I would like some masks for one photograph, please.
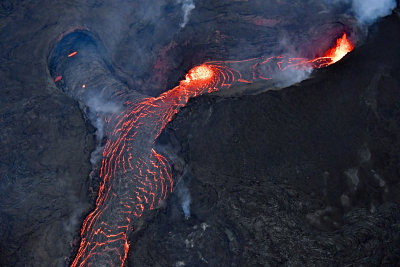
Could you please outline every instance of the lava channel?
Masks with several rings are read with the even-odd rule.
[[[174,183],[170,165],[166,157],[156,152],[154,148],[155,141],[167,124],[180,109],[185,106],[190,98],[227,88],[236,83],[251,83],[257,80],[265,80],[272,79],[272,73],[278,71],[283,72],[291,69],[320,68],[333,64],[354,48],[345,33],[336,43],[334,47],[328,50],[324,56],[312,59],[298,58],[290,58],[282,56],[258,58],[240,61],[221,61],[207,62],[190,70],[183,81],[179,85],[157,97],[150,97],[137,101],[125,101],[125,111],[120,114],[114,114],[107,119],[108,127],[107,135],[108,139],[104,150],[100,174],[101,182],[95,208],[84,220],[81,230],[81,240],[79,250],[71,266],[124,266],[130,245],[128,237],[133,228],[134,224],[144,211],[154,209],[173,191]],[[68,55],[76,57],[82,56],[78,52]],[[237,65],[249,67],[236,68]],[[86,88],[91,86],[86,82]],[[236,69],[247,70],[241,72]]]

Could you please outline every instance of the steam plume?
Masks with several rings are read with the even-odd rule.
[[[182,183],[179,183],[176,189],[178,191],[176,191],[181,203],[180,203],[186,219],[188,219],[190,216],[190,211],[191,197],[190,192],[186,185],[185,186],[184,181],[180,182]]]
[[[91,163],[94,164],[98,163],[102,157],[102,153],[104,149],[104,145],[101,141],[105,135],[105,123],[104,119],[106,115],[109,115],[113,113],[118,113],[121,111],[122,107],[113,101],[107,100],[99,96],[93,94],[84,102],[89,109],[88,116],[96,130],[96,136],[98,144],[96,148],[91,155]]]
[[[309,78],[313,70],[312,67],[308,67],[310,68],[298,69],[294,69],[296,68],[289,69],[283,72],[276,72],[273,76],[274,81],[275,79],[276,85],[276,86],[281,87],[287,87],[300,82]]]
[[[325,0],[331,4],[345,4],[349,6],[360,24],[365,25],[370,25],[374,23],[378,19],[385,16],[390,15],[392,11],[397,5],[396,0]]]
[[[362,23],[367,24],[371,24],[375,22],[378,18],[383,17],[389,15],[396,6],[396,0],[352,0],[352,7],[358,20]]]
[[[293,68],[283,72],[276,70],[273,74],[272,72],[272,77],[275,82],[277,87],[287,87],[300,82],[309,78],[313,70],[310,66],[309,68],[303,68],[297,69]],[[284,34],[279,41],[280,47],[284,53],[290,57],[296,58],[297,57],[301,57],[301,54],[293,44],[293,42],[291,38],[285,34]]]
[[[195,4],[194,4],[193,0],[177,0],[178,5],[179,4],[182,4],[183,17],[183,21],[180,25],[181,28],[184,28],[188,22],[191,11],[195,8]]]
[[[85,103],[89,109],[89,117],[96,128],[97,130],[96,135],[98,139],[102,139],[104,136],[104,115],[108,115],[112,113],[115,113],[120,112],[121,108],[119,105],[109,100],[104,99],[101,97],[93,95]]]

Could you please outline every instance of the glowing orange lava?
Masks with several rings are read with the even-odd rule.
[[[347,33],[344,33],[343,36],[336,41],[336,45],[332,48],[327,51],[324,56],[331,59],[331,64],[335,63],[343,58],[343,57],[354,49],[354,46],[347,37]]]
[[[206,65],[207,64],[202,64],[204,65],[201,65],[191,69],[187,75],[185,77],[184,83],[189,83],[195,81],[204,81],[208,80],[212,78],[214,74],[212,69],[211,67]]]
[[[128,238],[137,219],[142,216],[144,211],[156,208],[160,203],[173,190],[174,182],[171,166],[165,157],[157,153],[153,147],[155,141],[167,124],[180,109],[185,106],[190,98],[228,88],[237,83],[252,83],[256,81],[273,79],[276,73],[295,70],[316,69],[328,66],[338,61],[355,47],[344,35],[336,41],[336,45],[325,53],[323,57],[311,59],[280,56],[255,58],[241,61],[219,61],[207,62],[190,70],[183,81],[176,87],[156,97],[150,97],[138,100],[125,102],[125,110],[120,114],[115,114],[105,119],[108,126],[107,135],[108,139],[104,149],[100,175],[101,182],[95,208],[86,218],[81,229],[81,243],[77,254],[71,266],[123,266],[127,257],[130,244]],[[88,83],[81,86],[91,88]],[[59,80],[62,76],[57,76],[55,81]],[[74,52],[68,56],[74,56]]]
[[[70,57],[75,56],[77,54],[76,50],[75,52],[73,52],[67,56]]]

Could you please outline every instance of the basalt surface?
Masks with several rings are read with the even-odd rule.
[[[188,170],[177,190],[185,184],[192,198],[190,219],[184,219],[181,208],[181,196],[174,193],[161,209],[146,214],[132,238],[132,249],[128,258],[128,265],[138,266],[261,265],[284,263],[330,263],[334,261],[368,263],[393,263],[398,261],[399,226],[398,209],[398,151],[399,93],[398,15],[394,15],[373,30],[371,40],[339,65],[318,72],[312,80],[281,91],[237,98],[214,96],[197,98],[178,115],[161,138],[159,147],[168,147],[171,143],[188,165]],[[331,13],[321,1],[202,1],[197,3],[185,28],[178,27],[182,19],[181,8],[175,1],[74,1],[5,1],[0,2],[0,130],[2,151],[0,158],[0,266],[67,266],[75,256],[79,243],[79,230],[84,218],[93,208],[99,182],[97,169],[92,170],[90,155],[96,146],[95,129],[84,116],[82,103],[73,100],[56,87],[48,69],[48,57],[52,48],[62,35],[75,29],[89,30],[105,48],[104,57],[116,76],[131,89],[150,95],[156,95],[174,86],[191,67],[208,60],[243,59],[286,51],[282,44],[298,44],[304,56],[318,54],[329,46],[333,36],[345,30],[358,37],[352,17]],[[261,83],[252,86],[263,88],[268,85]]]

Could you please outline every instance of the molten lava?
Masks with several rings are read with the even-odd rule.
[[[75,51],[71,53],[68,55],[69,58],[74,56],[78,53]]]
[[[156,97],[151,97],[133,101],[129,100],[125,102],[125,111],[120,114],[115,114],[106,119],[108,126],[107,134],[108,140],[103,152],[103,157],[100,176],[101,182],[95,209],[87,217],[82,225],[80,248],[71,266],[123,266],[126,259],[130,244],[128,238],[136,220],[147,210],[156,208],[160,203],[173,190],[174,182],[170,165],[167,158],[157,153],[153,147],[155,141],[167,124],[180,109],[185,106],[190,98],[207,93],[230,87],[233,83],[251,83],[257,80],[271,80],[275,72],[282,72],[292,69],[322,68],[335,63],[355,47],[344,35],[336,41],[336,46],[328,50],[323,57],[313,59],[297,58],[290,58],[282,56],[257,58],[241,61],[219,61],[207,62],[190,70],[183,81],[176,87]],[[76,51],[68,56],[76,55]],[[89,83],[86,88],[91,88]]]
[[[343,36],[336,41],[336,45],[332,48],[327,51],[324,56],[331,59],[331,64],[335,63],[343,58],[347,53],[351,52],[354,48],[354,46],[349,40],[346,33],[344,33]]]
[[[58,81],[62,80],[62,76],[57,76],[56,78],[55,76],[54,82],[58,82]]]
[[[189,83],[193,81],[197,81],[199,80],[204,81],[209,79],[212,78],[213,74],[213,69],[208,66],[204,64],[199,66],[198,66],[190,70],[188,74],[186,76],[186,80],[185,78],[184,82]]]

